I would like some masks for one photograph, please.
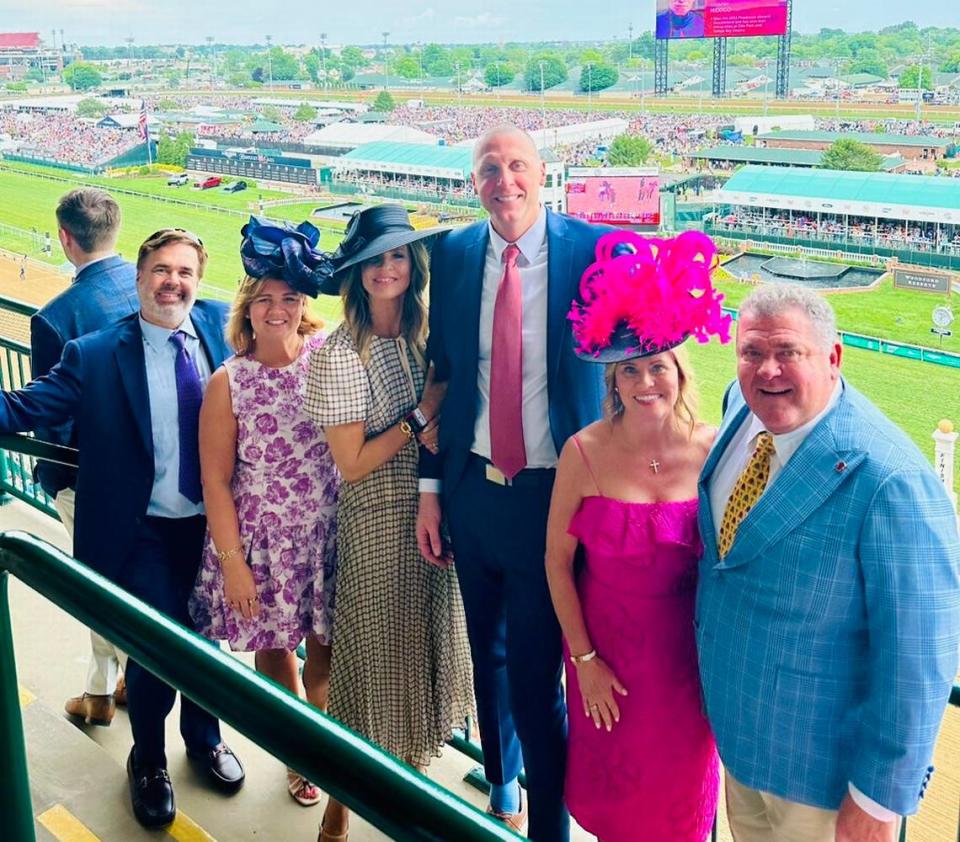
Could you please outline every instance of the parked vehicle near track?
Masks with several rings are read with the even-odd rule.
[[[220,176],[209,176],[201,180],[196,181],[194,185],[197,188],[204,190],[217,187],[223,182]]]

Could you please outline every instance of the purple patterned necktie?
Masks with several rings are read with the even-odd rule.
[[[178,485],[180,493],[194,503],[202,502],[202,490],[200,478],[199,445],[199,413],[203,395],[202,383],[193,360],[186,348],[187,333],[179,329],[171,334],[170,339],[176,346],[175,372],[178,408],[179,446],[179,476]]]

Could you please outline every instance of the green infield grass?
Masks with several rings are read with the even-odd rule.
[[[155,230],[165,227],[181,227],[196,233],[203,241],[210,256],[204,280],[206,294],[228,300],[243,274],[239,258],[240,230],[249,215],[246,209],[191,207],[165,200],[168,194],[150,195],[138,189],[138,194],[114,193],[123,213],[123,222],[117,249],[129,259],[135,259],[139,245]],[[26,230],[50,231],[55,248],[49,262],[59,265],[65,261],[56,237],[55,207],[60,196],[70,188],[70,184],[91,183],[88,179],[52,180],[0,169],[0,194],[4,199],[0,222]],[[327,320],[338,318],[339,304],[331,299],[320,299],[316,310]],[[321,233],[321,248],[332,251],[339,241],[339,232],[325,228]],[[138,187],[144,184],[154,186],[156,178],[119,180]],[[219,194],[216,199],[238,199],[230,194]],[[10,242],[11,250],[19,250],[20,241]],[[101,179],[107,188],[115,186],[110,179]],[[170,187],[176,199],[186,195]],[[295,207],[310,210],[315,204]],[[200,198],[205,194],[196,193],[189,196]],[[5,246],[0,233],[0,248]],[[281,206],[276,210],[284,210],[290,206]],[[205,191],[210,199],[211,191]]]
[[[860,292],[846,292],[827,295],[837,315],[838,326],[845,331],[909,344],[940,348],[938,338],[931,333],[933,308],[948,303],[960,317],[960,294],[954,292],[951,296],[893,288],[892,277],[884,277],[873,289]],[[717,287],[725,296],[724,305],[736,309],[753,288],[752,284],[729,280],[717,280]],[[943,351],[960,353],[960,337],[955,329],[953,336],[944,338],[942,346]]]

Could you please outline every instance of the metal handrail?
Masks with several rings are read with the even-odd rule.
[[[6,841],[36,842],[18,693],[7,591],[10,574],[121,648],[151,672],[251,739],[286,765],[300,772],[389,836],[399,840],[447,840],[461,842],[520,839],[516,834],[326,715],[125,591],[79,562],[30,534],[16,531],[0,533],[0,734],[0,767],[9,771],[0,792],[0,808]]]

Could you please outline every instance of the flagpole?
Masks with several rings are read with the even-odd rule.
[[[141,135],[146,142],[148,161],[148,165],[152,165],[152,152],[146,106],[145,99],[142,99],[138,125]]]

